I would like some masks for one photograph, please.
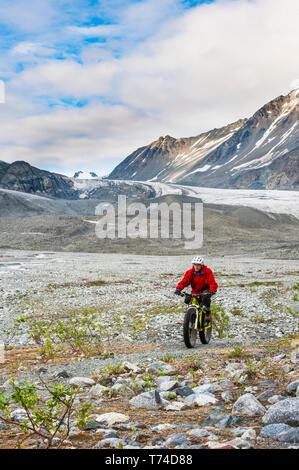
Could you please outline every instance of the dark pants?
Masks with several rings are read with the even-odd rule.
[[[203,296],[199,296],[201,297],[201,301],[202,305],[206,307],[209,312],[210,312],[211,301],[211,297],[208,295],[201,295]]]

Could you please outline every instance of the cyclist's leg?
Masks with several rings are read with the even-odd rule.
[[[209,320],[211,319],[211,297],[207,295],[203,295],[202,298],[202,304],[205,309],[206,315],[206,319]]]

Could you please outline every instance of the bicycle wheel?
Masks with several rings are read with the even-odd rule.
[[[207,319],[206,321],[205,315],[206,314],[202,313],[202,325],[200,329],[199,330],[199,336],[202,344],[208,344],[211,338],[212,334],[212,319],[208,321]]]
[[[195,345],[197,337],[197,331],[195,327],[196,323],[197,313],[197,309],[194,307],[189,307],[186,312],[184,319],[183,329],[183,333],[185,345],[189,348],[193,348]]]

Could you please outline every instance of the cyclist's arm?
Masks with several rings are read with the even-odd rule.
[[[209,290],[212,292],[216,292],[218,287],[218,286],[217,282],[216,282],[212,271],[210,271],[208,278],[208,282]]]
[[[177,290],[181,290],[188,286],[190,283],[191,279],[191,275],[188,270],[183,277],[183,278],[178,284],[176,288]]]

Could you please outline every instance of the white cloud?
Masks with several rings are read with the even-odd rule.
[[[162,135],[169,134],[179,137],[199,134],[200,132],[227,124],[242,117],[248,117],[266,102],[290,89],[290,85],[299,75],[298,53],[299,42],[297,21],[299,6],[298,0],[237,0],[222,0],[195,8],[175,19],[165,17],[161,14],[169,10],[172,1],[165,0],[159,12],[159,2],[148,0],[139,5],[138,9],[128,8],[117,26],[110,25],[85,28],[72,27],[72,34],[92,36],[101,35],[106,27],[106,35],[113,37],[118,27],[132,37],[143,29],[148,31],[155,22],[160,25],[151,36],[120,58],[113,58],[110,51],[95,45],[85,47],[81,54],[82,64],[72,60],[57,61],[50,59],[17,75],[9,84],[10,95],[32,103],[39,94],[57,98],[73,95],[78,99],[89,98],[96,101],[86,108],[45,112],[38,108],[38,114],[16,119],[11,115],[4,124],[1,159],[11,161],[21,158],[43,166],[43,162],[55,161],[71,168],[79,166],[81,160],[94,169],[109,165],[109,159],[121,159],[139,146],[146,144]],[[103,98],[106,103],[122,103],[101,105],[95,96]],[[0,106],[0,115],[5,113]]]

